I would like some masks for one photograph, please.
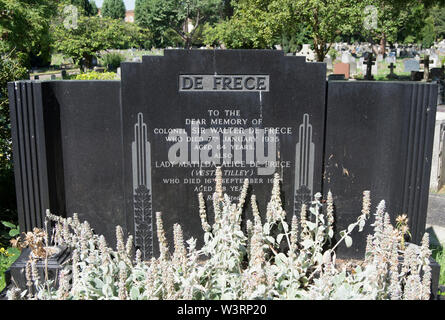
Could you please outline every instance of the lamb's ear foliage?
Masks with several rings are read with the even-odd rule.
[[[198,250],[194,237],[184,242],[182,228],[178,223],[173,226],[174,244],[167,243],[161,212],[156,213],[157,237],[161,255],[148,261],[142,261],[140,251],[133,248],[133,236],[126,234],[120,226],[116,227],[117,249],[110,248],[103,236],[96,235],[87,222],[81,223],[76,215],[71,218],[63,218],[47,212],[47,218],[54,223],[50,246],[38,247],[43,250],[62,245],[72,248],[72,256],[59,273],[57,289],[53,280],[41,279],[36,270],[36,260],[43,257],[36,256],[26,265],[27,290],[11,289],[8,293],[8,299],[250,299],[429,299],[431,276],[429,241],[426,233],[421,247],[403,243],[403,236],[407,234],[405,217],[398,218],[398,228],[392,226],[383,201],[378,205],[375,215],[374,234],[368,235],[365,259],[360,265],[347,264],[337,265],[335,249],[341,242],[349,247],[353,245],[351,233],[363,231],[366,222],[370,215],[371,203],[369,190],[364,192],[362,210],[356,221],[339,233],[340,240],[334,244],[335,216],[334,196],[329,191],[324,205],[321,194],[315,194],[313,202],[302,205],[300,214],[288,217],[283,208],[280,193],[280,177],[275,173],[271,195],[263,218],[258,209],[258,201],[265,201],[254,196],[247,197],[249,185],[245,180],[238,202],[233,203],[223,191],[221,168],[217,168],[215,182],[216,186],[213,198],[213,219],[209,219],[203,193],[198,194],[199,213],[203,230],[204,246]],[[29,233],[26,238],[30,246],[34,244],[33,239],[48,239],[44,230],[35,230],[36,234]],[[247,217],[246,230],[242,229],[242,212],[247,205],[252,207],[253,217]]]

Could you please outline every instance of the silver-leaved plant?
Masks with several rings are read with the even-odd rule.
[[[340,240],[334,243],[334,209],[332,193],[328,193],[325,206],[322,202],[322,196],[318,193],[311,204],[302,206],[299,217],[293,215],[289,225],[280,196],[280,176],[275,174],[270,201],[268,202],[264,223],[260,216],[255,195],[247,199],[249,183],[245,181],[237,203],[233,203],[227,194],[223,193],[221,168],[217,168],[215,192],[213,196],[213,225],[209,221],[203,194],[198,194],[199,212],[203,231],[204,245],[198,250],[195,238],[184,241],[180,224],[174,224],[174,241],[172,249],[167,242],[160,211],[156,213],[157,236],[160,256],[147,261],[142,261],[140,251],[133,252],[134,248],[132,235],[125,238],[121,226],[116,227],[116,250],[109,247],[104,236],[95,234],[87,221],[81,223],[75,213],[72,218],[63,218],[47,212],[47,218],[54,223],[52,239],[54,246],[69,246],[72,251],[71,257],[59,272],[57,286],[53,281],[41,279],[35,270],[35,263],[30,263],[26,273],[28,289],[23,291],[15,287],[8,291],[8,299],[130,299],[134,300],[157,299],[430,299],[431,270],[429,260],[428,233],[424,237],[421,246],[401,244],[399,230],[392,226],[383,200],[379,205],[375,214],[374,233],[368,236],[365,258],[360,265],[337,264],[335,250],[341,242],[349,247],[353,244],[351,234],[356,228],[361,233],[370,214],[371,203],[369,190],[364,192],[362,210],[356,221],[339,233]],[[251,205],[253,216],[242,228],[242,215],[247,205]]]

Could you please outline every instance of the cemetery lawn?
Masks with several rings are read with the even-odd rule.
[[[386,81],[391,80],[386,77],[386,76],[390,74],[390,69],[388,68],[390,64],[383,60],[383,61],[379,62],[378,67],[378,72],[376,76],[375,77],[376,80],[381,81]],[[397,59],[395,65],[394,73],[399,76],[401,76],[410,77],[410,73],[404,72],[404,66],[403,59]]]
[[[384,60],[379,62],[378,63],[378,71],[377,75],[374,75],[376,81],[394,81],[394,79],[388,79],[387,77],[390,73],[390,69],[388,68],[390,64]],[[403,64],[404,59],[398,57],[395,64],[394,73],[400,77],[399,81],[400,80],[409,80],[410,76],[410,72],[404,72],[404,62]],[[364,76],[362,72],[358,71],[356,75],[352,75],[351,78],[354,78],[358,80],[363,80]],[[340,62],[342,61],[337,59],[334,63]],[[359,59],[356,59],[356,63],[358,64]],[[328,74],[333,72],[329,69]]]
[[[5,285],[5,277],[4,273],[14,261],[18,258],[20,254],[20,250],[15,248],[10,247],[6,249],[3,250],[6,252],[1,252],[0,255],[0,291],[4,289]],[[3,249],[2,247],[0,250]]]

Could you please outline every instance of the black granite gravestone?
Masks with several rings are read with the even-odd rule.
[[[441,80],[445,79],[445,71],[444,73],[445,68],[443,67],[439,68],[432,68],[430,71],[430,76],[431,80],[435,81],[437,80]]]
[[[122,91],[125,193],[128,231],[135,233],[135,243],[142,248],[146,257],[152,255],[152,245],[156,254],[157,243],[150,237],[153,227],[151,220],[154,212],[162,211],[167,235],[171,235],[174,222],[184,225],[184,237],[197,236],[202,232],[197,207],[197,192],[205,191],[208,207],[214,190],[214,165],[223,165],[224,186],[228,194],[234,197],[238,197],[244,178],[249,178],[252,193],[257,195],[260,209],[264,214],[269,197],[274,173],[279,172],[283,178],[283,194],[286,212],[299,211],[302,203],[310,201],[313,193],[321,191],[322,158],[325,98],[325,63],[306,63],[304,57],[284,56],[281,51],[239,50],[224,51],[218,50],[193,51],[174,50],[165,52],[164,56],[146,56],[141,63],[122,63]]]
[[[364,81],[350,83],[331,81],[328,88],[326,130],[326,141],[324,175],[324,193],[329,190],[333,193],[336,210],[340,215],[337,219],[337,231],[344,229],[351,223],[355,221],[361,210],[362,190],[371,190],[373,213],[381,199],[386,201],[386,210],[391,216],[393,224],[397,215],[407,214],[413,242],[419,243],[425,229],[434,128],[436,110],[437,86],[421,83],[399,82],[370,82]],[[343,256],[359,256],[364,252],[367,234],[371,233],[372,229],[369,224],[363,233],[355,233],[353,238],[355,242],[353,248],[339,247],[339,254]]]
[[[162,211],[169,238],[174,223],[182,223],[185,237],[202,238],[198,209],[197,192],[204,191],[208,207],[213,192],[214,165],[223,165],[224,189],[231,197],[237,197],[245,177],[251,180],[251,192],[257,195],[262,213],[270,196],[273,173],[278,171],[282,176],[283,202],[289,219],[315,192],[332,190],[337,210],[337,232],[360,214],[362,190],[371,190],[374,201],[385,199],[393,219],[399,213],[408,213],[415,243],[424,233],[428,192],[431,149],[437,91],[437,84],[326,81],[326,68],[324,63],[306,63],[304,57],[285,56],[282,51],[242,50],[165,50],[164,56],[145,56],[142,62],[122,63],[122,81],[29,81],[9,83],[9,91],[18,211],[21,230],[27,231],[36,226],[42,227],[45,209],[50,208],[53,213],[68,216],[77,212],[81,220],[88,220],[97,233],[104,234],[109,242],[114,246],[116,224],[135,236],[136,244],[144,253],[145,258],[157,253],[153,219],[155,211]],[[364,238],[355,238],[352,255],[359,258],[363,256]]]
[[[12,134],[14,149],[14,163],[15,179],[20,228],[23,231],[29,231],[36,226],[42,228],[46,209],[50,208],[52,212],[65,216],[77,212],[81,220],[87,219],[91,222],[97,232],[107,235],[107,239],[112,245],[115,240],[113,226],[119,224],[125,226],[125,217],[123,204],[121,123],[119,81],[56,81],[34,82],[28,81],[9,84],[9,93]]]

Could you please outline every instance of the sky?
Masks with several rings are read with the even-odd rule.
[[[135,0],[124,0],[125,6],[127,11],[128,10],[134,10]],[[94,0],[98,8],[100,8],[102,6],[103,0]]]

